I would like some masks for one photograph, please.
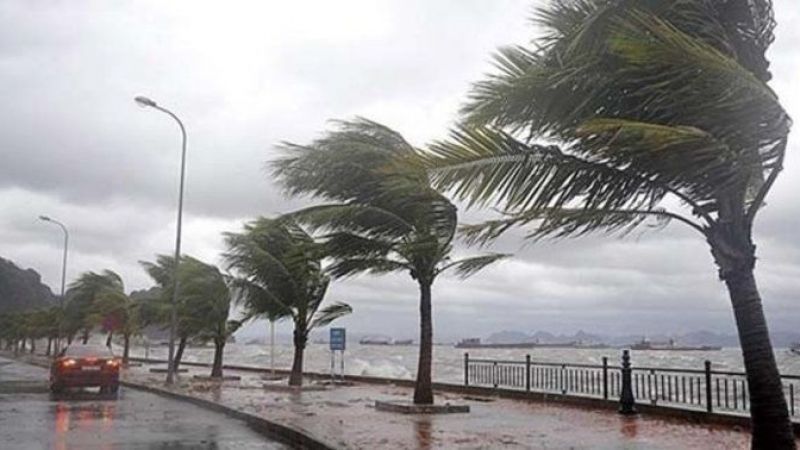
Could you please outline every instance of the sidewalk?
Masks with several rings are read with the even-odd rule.
[[[515,449],[543,448],[552,449],[722,449],[750,448],[748,431],[717,426],[693,424],[677,419],[642,416],[631,418],[621,416],[609,409],[597,409],[495,398],[475,398],[441,392],[436,399],[438,403],[468,404],[472,410],[469,414],[428,415],[407,415],[376,411],[373,404],[377,400],[409,400],[412,394],[411,388],[388,385],[360,384],[297,392],[264,388],[265,381],[256,373],[226,370],[225,375],[239,375],[242,381],[209,382],[192,379],[193,375],[208,375],[208,368],[183,366],[190,371],[181,375],[173,391],[208,400],[288,426],[337,448],[356,449],[510,448]],[[164,374],[151,374],[148,365],[130,368],[126,376],[128,381],[153,386],[163,386]]]

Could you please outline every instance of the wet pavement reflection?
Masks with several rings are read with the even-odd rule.
[[[423,417],[414,422],[415,434],[417,439],[418,449],[423,450],[428,450],[432,448],[432,429],[431,418],[427,417]]]
[[[286,449],[283,444],[272,442],[243,423],[189,404],[123,388],[117,399],[91,391],[74,391],[55,396],[46,391],[47,370],[11,362],[0,358],[0,385],[29,386],[25,389],[0,389],[0,446],[3,450],[52,449],[60,450],[179,449]]]

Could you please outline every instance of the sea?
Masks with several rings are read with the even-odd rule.
[[[462,383],[464,376],[464,356],[468,352],[470,358],[491,359],[509,361],[525,361],[526,355],[530,355],[533,362],[546,362],[592,364],[602,364],[603,357],[607,357],[609,366],[619,366],[623,350],[614,348],[596,349],[552,348],[520,349],[461,349],[448,345],[436,345],[433,349],[433,380],[439,382]],[[406,379],[413,379],[416,372],[418,353],[417,346],[369,345],[348,342],[348,346],[344,353],[344,374]],[[717,351],[667,351],[631,350],[631,362],[634,367],[693,369],[702,370],[706,360],[711,361],[713,370],[728,371],[744,371],[740,348],[724,348]],[[293,355],[293,347],[284,343],[275,343],[273,363],[269,344],[251,344],[231,343],[225,346],[224,360],[226,364],[264,367],[269,368],[287,369],[291,367]],[[311,343],[305,350],[304,369],[308,371],[327,373],[331,370],[331,353],[327,344]],[[780,371],[783,375],[800,375],[800,355],[793,354],[786,348],[775,348],[775,354]],[[214,350],[212,346],[186,348],[184,361],[211,363]],[[167,346],[134,346],[131,351],[132,356],[167,359]],[[337,352],[336,366],[337,374],[340,369],[340,356]],[[115,353],[121,354],[121,348],[114,347]]]

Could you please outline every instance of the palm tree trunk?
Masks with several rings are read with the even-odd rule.
[[[218,338],[214,340],[215,350],[212,368],[211,377],[221,378],[223,375],[222,364],[223,366],[223,355],[225,343],[225,338]]]
[[[707,235],[713,257],[719,268],[719,276],[727,286],[733,309],[750,393],[750,410],[752,430],[751,448],[756,449],[796,449],[793,432],[781,379],[774,355],[760,296],[753,273],[756,260],[750,225],[744,212],[745,189],[741,188],[738,192],[722,198],[719,202],[718,221],[708,231]]]
[[[432,375],[432,327],[431,282],[419,280],[420,292],[420,343],[418,365],[416,381],[414,393],[414,404],[433,404]]]
[[[36,347],[36,340],[33,338],[31,338],[30,341],[31,341],[30,352],[32,355],[35,351]]]
[[[795,449],[795,441],[780,376],[774,355],[760,296],[752,270],[728,273],[725,279],[734,311],[750,393],[750,408],[752,427],[752,440],[751,444],[753,449]]]
[[[176,373],[179,368],[182,358],[187,342],[187,337],[181,335],[179,342],[177,350],[174,357],[174,369]]]
[[[113,334],[113,332],[109,332],[106,341],[106,347],[110,348],[111,346]]]
[[[85,346],[88,342],[89,336],[89,329],[84,329],[83,333],[82,342]]]
[[[306,343],[306,337],[303,331],[296,325],[294,332],[294,358],[289,380],[289,386],[302,386],[303,378],[303,364],[304,350]]]
[[[124,345],[123,352],[123,357],[122,361],[123,365],[127,366],[129,363],[130,338],[130,333],[126,333],[124,334],[123,335],[123,341]]]
[[[46,356],[50,356],[52,352],[53,337],[48,337],[47,339],[47,343]]]

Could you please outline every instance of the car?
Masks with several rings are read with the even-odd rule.
[[[69,345],[51,362],[50,379],[50,389],[52,393],[58,394],[69,388],[100,387],[100,393],[116,395],[119,388],[120,359],[115,356],[108,347],[97,345],[78,345]]]

